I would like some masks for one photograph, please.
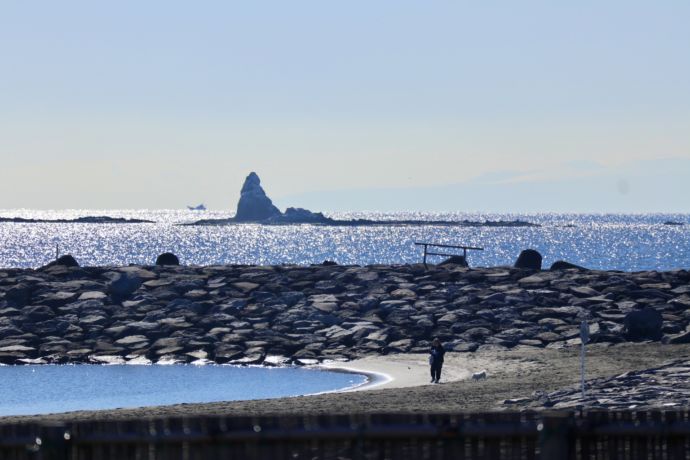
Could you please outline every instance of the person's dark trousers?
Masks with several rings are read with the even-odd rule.
[[[431,367],[431,376],[432,380],[439,381],[441,376],[441,372],[443,363],[438,363],[440,364],[432,364]]]

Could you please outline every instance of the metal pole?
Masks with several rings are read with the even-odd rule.
[[[585,395],[585,364],[586,344],[589,340],[589,327],[587,321],[583,320],[580,326],[581,350],[581,384],[582,398],[584,401]]]
[[[57,261],[59,258],[59,243],[56,243],[56,255],[55,257]]]
[[[426,261],[427,257],[427,249],[428,245],[424,243],[423,265],[424,263],[425,268],[428,268],[427,265]]]
[[[585,395],[585,342],[582,342],[581,347],[581,384],[582,398],[584,401]]]

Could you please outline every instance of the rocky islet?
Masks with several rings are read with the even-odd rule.
[[[519,220],[509,221],[431,221],[409,220],[386,220],[354,219],[344,220],[327,217],[322,212],[314,212],[302,208],[288,207],[285,212],[281,212],[273,203],[264,190],[259,177],[255,172],[251,172],[246,178],[241,189],[239,199],[234,217],[225,219],[202,219],[186,225],[229,225],[249,223],[258,223],[264,225],[283,225],[304,224],[338,226],[404,225],[431,225],[476,227],[480,226],[501,227],[533,227],[539,225]]]

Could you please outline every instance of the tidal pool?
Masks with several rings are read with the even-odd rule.
[[[73,411],[139,407],[185,403],[198,403],[285,397],[348,389],[367,383],[367,377],[359,374],[291,367],[247,367],[208,365],[204,366],[186,365],[24,365],[24,366],[0,366],[0,385],[2,389],[0,401],[0,415],[21,415],[42,414]]]

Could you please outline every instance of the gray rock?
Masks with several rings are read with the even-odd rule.
[[[84,292],[79,296],[78,300],[82,301],[89,300],[101,300],[106,298],[107,296],[104,292],[96,291],[86,291],[88,292]]]
[[[255,172],[251,172],[246,178],[241,190],[241,194],[234,219],[239,222],[259,222],[281,216],[280,210],[274,205],[261,186],[259,177]]]
[[[55,314],[52,309],[46,306],[41,305],[39,306],[29,306],[22,309],[22,315],[28,320],[34,323],[54,318]]]
[[[47,268],[59,266],[62,267],[79,267],[77,260],[71,255],[67,254],[59,257],[59,258],[49,263],[41,268]]]
[[[32,285],[20,283],[12,287],[5,292],[5,299],[11,303],[11,305],[18,307],[22,307],[26,305],[31,301],[31,297],[33,289]]]
[[[129,298],[142,285],[143,281],[138,275],[130,272],[131,273],[118,273],[114,275],[111,281],[107,286],[107,292],[115,302],[121,302]]]
[[[641,310],[632,311],[625,316],[624,325],[626,337],[630,340],[659,340],[662,336],[662,331],[663,319],[661,314],[655,310],[650,308],[646,308]]]
[[[690,331],[685,331],[679,334],[664,337],[664,343],[675,344],[685,344],[690,343]]]
[[[542,264],[542,258],[541,254],[537,251],[533,249],[526,249],[521,252],[518,257],[514,265],[515,268],[528,269],[537,270],[541,270]]]
[[[583,267],[564,261],[559,260],[553,263],[550,268],[551,271],[560,270],[572,270],[570,269],[586,271],[587,269]]]
[[[138,344],[144,344],[148,343],[148,338],[142,335],[133,335],[131,336],[127,336],[120,339],[115,342],[117,344],[127,346]]]

